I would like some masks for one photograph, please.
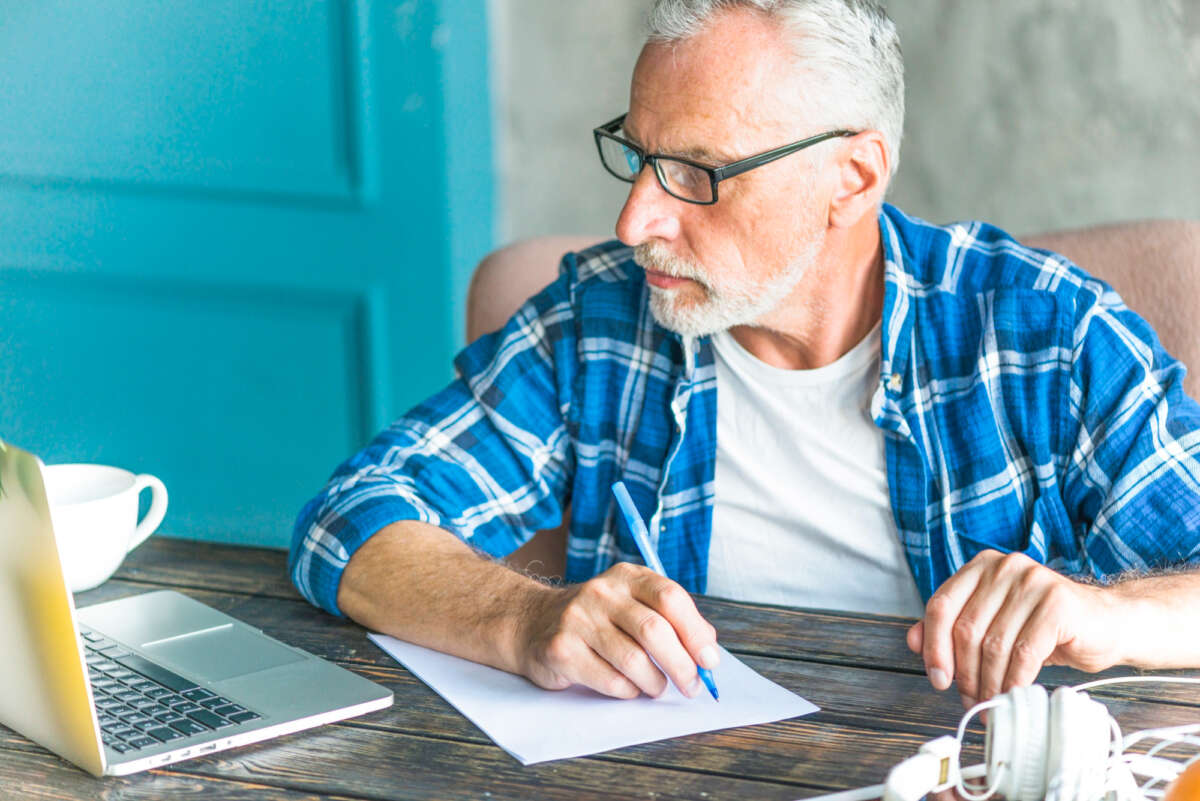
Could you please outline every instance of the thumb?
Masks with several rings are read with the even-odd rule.
[[[907,645],[913,653],[921,654],[923,650],[924,632],[924,626],[923,621],[918,621],[908,629],[906,636],[906,641]]]

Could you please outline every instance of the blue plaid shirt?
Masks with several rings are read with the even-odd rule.
[[[1183,367],[1163,350],[1152,330],[1108,287],[1058,255],[1025,247],[994,227],[976,221],[936,227],[885,205],[879,217],[886,265],[881,374],[871,411],[884,436],[892,509],[912,573],[924,599],[980,550],[1019,551],[1064,573],[1106,580],[1120,573],[1200,561],[1200,407],[1182,392]],[[690,591],[704,593],[713,507],[717,393],[712,342],[682,337],[656,325],[648,309],[648,289],[630,248],[611,242],[563,258],[560,277],[523,306],[503,329],[471,343],[456,359],[457,380],[390,426],[344,464],[299,515],[290,556],[291,577],[306,599],[334,613],[341,573],[357,547],[385,525],[408,518],[435,524],[495,557],[510,553],[540,529],[557,526],[570,505],[566,580],[586,580],[619,561],[642,561],[619,517],[609,486],[622,479],[646,520],[668,574]]]

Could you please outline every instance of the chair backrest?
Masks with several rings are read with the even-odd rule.
[[[1130,307],[1139,313],[1154,327],[1167,350],[1190,368],[1184,386],[1190,396],[1200,399],[1200,221],[1153,220],[1046,233],[1023,238],[1026,244],[1059,252],[1114,287]],[[562,254],[599,242],[604,237],[552,236],[525,240],[498,250],[486,257],[476,269],[467,295],[467,341],[501,327],[523,302],[553,280]]]
[[[570,236],[563,235],[531,238],[514,243],[488,254],[475,269],[468,289],[466,326],[468,342],[502,327],[521,305],[557,277],[559,264],[564,253],[581,250],[604,239],[604,237]]]
[[[1167,351],[1190,369],[1183,386],[1192,398],[1200,398],[1200,221],[1150,220],[1047,233],[1025,238],[1024,243],[1060,253],[1112,286],[1129,307],[1146,319],[1155,330]]]

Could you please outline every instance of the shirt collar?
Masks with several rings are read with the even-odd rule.
[[[914,315],[911,272],[906,267],[906,259],[911,260],[912,254],[907,253],[895,218],[903,216],[898,210],[885,203],[879,215],[884,262],[885,292],[882,315],[881,380],[884,388],[891,397],[899,395],[908,381]]]

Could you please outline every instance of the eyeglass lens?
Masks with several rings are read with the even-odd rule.
[[[711,201],[711,183],[706,172],[688,164],[668,158],[656,157],[654,161],[655,172],[661,186],[669,193],[682,199],[704,202]],[[630,182],[635,181],[643,166],[643,160],[637,152],[614,139],[604,136],[600,138],[602,156],[605,165],[615,176]]]

